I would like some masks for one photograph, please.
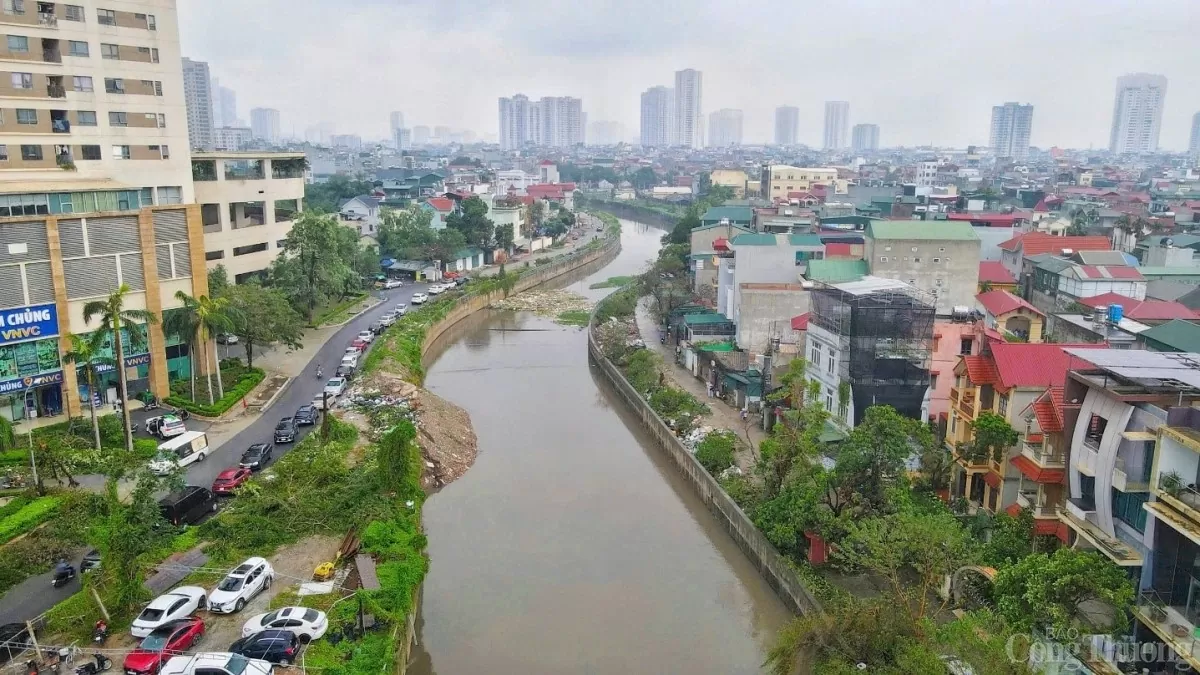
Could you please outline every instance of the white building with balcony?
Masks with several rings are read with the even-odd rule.
[[[192,160],[196,200],[200,203],[204,229],[205,257],[209,269],[223,264],[233,282],[240,283],[265,272],[280,251],[297,215],[302,208],[306,165],[303,153],[241,152],[194,153]]]

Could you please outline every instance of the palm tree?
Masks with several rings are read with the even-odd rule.
[[[123,418],[126,447],[127,451],[132,452],[133,444],[128,399],[127,380],[124,364],[125,353],[123,330],[127,332],[131,342],[134,346],[145,343],[145,336],[143,324],[157,324],[158,320],[154,313],[143,309],[125,309],[126,296],[132,291],[127,284],[123,284],[105,299],[88,302],[83,309],[83,316],[85,323],[89,323],[93,317],[98,317],[102,326],[98,332],[112,335],[116,368],[119,376],[121,412]]]
[[[192,327],[193,344],[203,350],[205,358],[209,405],[214,403],[212,376],[214,368],[212,357],[215,353],[215,346],[210,344],[216,334],[231,329],[233,324],[231,309],[227,298],[211,298],[205,294],[195,298],[182,291],[176,291],[175,298],[183,303],[181,323]],[[218,369],[217,378],[218,398],[223,397],[223,383]]]
[[[64,363],[76,365],[85,375],[88,389],[95,448],[101,450],[101,441],[97,417],[95,401],[96,383],[99,367],[106,366],[117,367],[114,359],[103,354],[107,337],[107,331],[99,330],[91,333],[86,337],[74,334],[67,334],[72,348],[61,356]]]

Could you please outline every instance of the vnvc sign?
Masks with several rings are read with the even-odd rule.
[[[0,310],[0,344],[7,344],[54,336],[59,333],[56,304],[52,303],[11,309]]]

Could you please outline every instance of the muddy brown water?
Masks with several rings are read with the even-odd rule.
[[[583,673],[590,674],[669,673],[717,674],[758,673],[777,630],[790,618],[786,609],[588,362],[585,331],[525,313],[488,311],[474,315],[447,332],[431,352],[426,387],[469,411],[481,446],[477,462],[464,476],[429,499],[423,511],[432,567],[425,582],[410,673],[417,675]],[[656,253],[661,230],[625,220],[620,257],[598,271],[586,270],[557,284],[597,299],[611,290],[588,290],[591,283],[640,271]]]

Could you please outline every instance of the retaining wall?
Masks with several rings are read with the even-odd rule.
[[[680,441],[647,402],[635,391],[622,374],[604,355],[594,337],[594,323],[589,329],[588,350],[592,360],[653,436],[657,446],[665,452],[709,510],[768,582],[783,602],[795,613],[804,614],[823,611],[822,607],[786,560],[754,525],[746,515]]]
[[[587,199],[586,208],[607,212],[618,217],[637,221],[652,225],[660,226],[669,230],[674,227],[679,217],[667,215],[655,210],[638,205],[597,199]]]

